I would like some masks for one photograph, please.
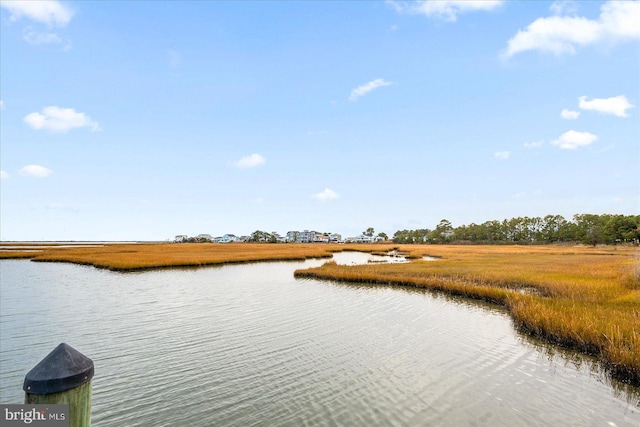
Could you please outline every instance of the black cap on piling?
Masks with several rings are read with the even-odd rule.
[[[61,343],[31,370],[26,374],[23,386],[23,390],[30,394],[36,394],[45,395],[69,390],[77,387],[89,381],[94,375],[94,365],[93,361],[65,343]]]

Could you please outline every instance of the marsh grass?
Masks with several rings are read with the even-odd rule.
[[[386,250],[379,245],[369,248],[359,245],[278,244],[250,244],[246,243],[236,244],[107,244],[99,246],[44,247],[38,252],[21,251],[18,245],[14,250],[1,253],[1,258],[28,258],[37,262],[69,262],[117,271],[129,271],[181,267],[198,267],[234,263],[270,261],[288,261],[331,257],[333,252],[348,250],[370,251],[374,248],[378,250]]]
[[[26,250],[28,251],[20,250],[4,250],[0,252],[0,259],[29,259],[34,258],[37,254],[41,253],[41,250]]]
[[[629,289],[636,290],[640,290],[640,255],[636,255],[628,264],[628,269],[629,273],[626,281],[626,285]]]

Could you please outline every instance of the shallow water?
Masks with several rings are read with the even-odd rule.
[[[639,390],[610,382],[602,375],[589,369],[589,360],[531,341],[515,332],[509,317],[499,308],[436,295],[421,290],[294,279],[293,270],[322,264],[325,260],[249,264],[124,274],[75,265],[13,261],[0,261],[1,295],[0,334],[0,403],[21,403],[23,376],[60,342],[66,342],[94,360],[96,373],[93,382],[93,425],[98,426],[339,426],[348,425],[371,426],[477,425],[482,426],[595,425],[640,426]]]

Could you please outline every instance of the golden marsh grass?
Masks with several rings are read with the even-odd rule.
[[[302,260],[306,258],[330,257],[332,253],[330,245],[283,245],[255,244],[206,244],[109,244],[92,247],[85,246],[52,248],[44,248],[39,252],[21,252],[18,247],[13,251],[0,253],[0,257],[5,258],[29,257],[34,261],[51,262],[69,262],[117,271],[126,271],[181,267],[196,267],[235,263],[269,261]]]

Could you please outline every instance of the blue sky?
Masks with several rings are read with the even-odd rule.
[[[568,219],[579,213],[640,214],[640,2],[443,1],[255,1],[159,1],[2,1],[0,9],[1,240],[164,240],[179,234],[248,234],[257,229],[280,232],[308,229],[354,236],[369,227],[391,235],[398,229],[434,228],[442,218],[459,225],[523,216],[563,215]]]

